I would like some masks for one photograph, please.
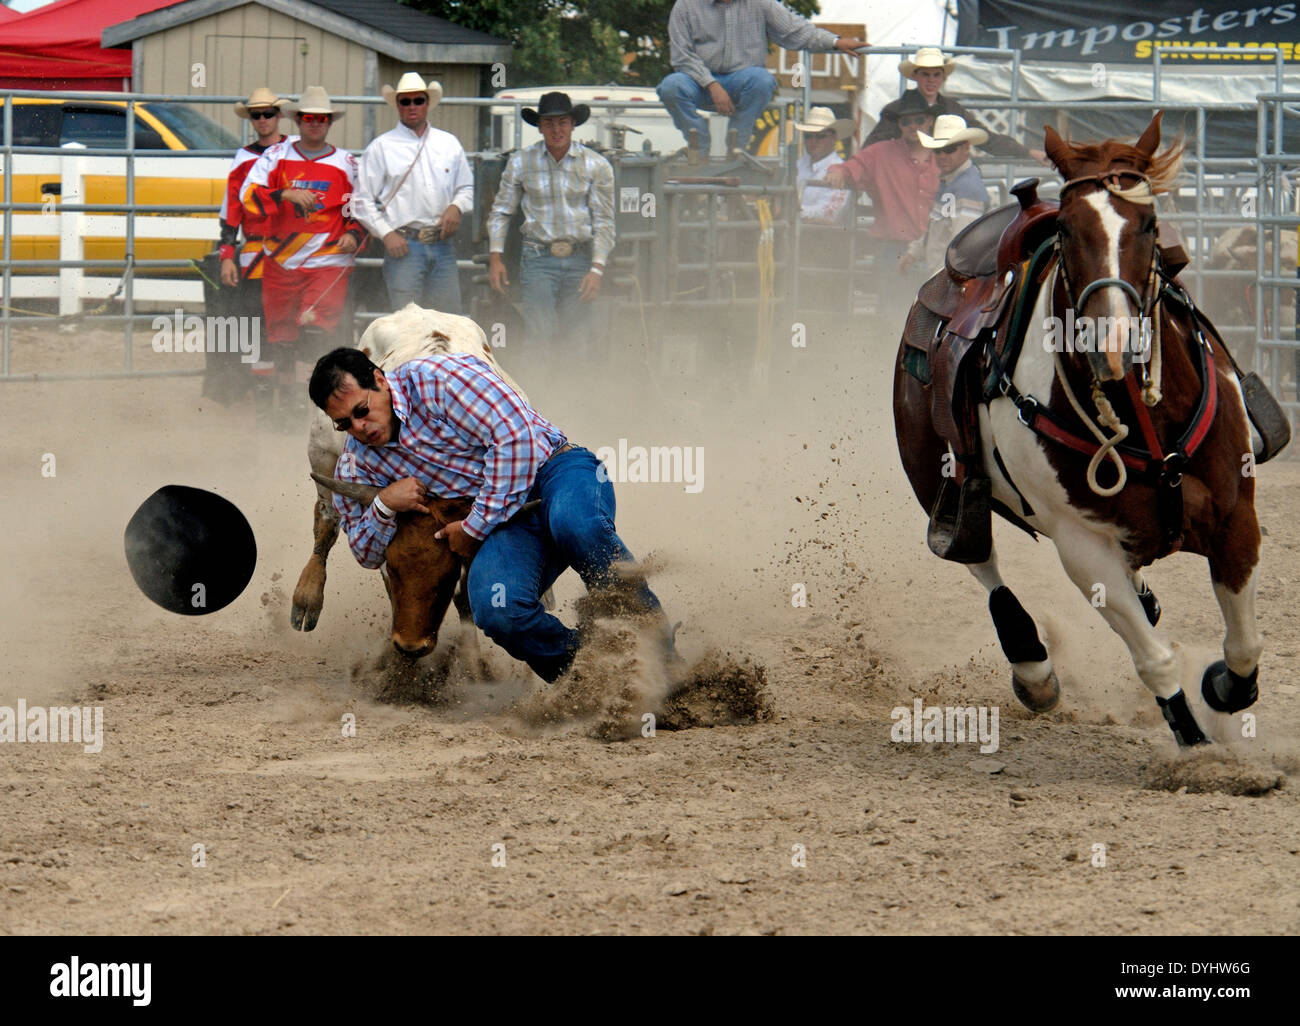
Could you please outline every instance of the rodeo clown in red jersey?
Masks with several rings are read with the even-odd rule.
[[[301,394],[317,357],[339,341],[352,342],[348,325],[340,325],[356,253],[366,238],[364,229],[351,215],[351,202],[356,183],[356,157],[325,142],[331,123],[343,116],[333,108],[324,87],[310,86],[302,93],[296,115],[300,134],[266,150],[249,172],[241,197],[246,214],[272,220],[271,236],[264,242],[262,295],[266,335],[276,367],[282,415],[303,406]]]
[[[250,121],[256,139],[236,152],[231,165],[219,215],[220,231],[219,250],[221,291],[217,297],[223,315],[260,319],[262,312],[261,292],[263,241],[272,229],[271,217],[258,217],[245,211],[240,197],[248,172],[265,151],[288,138],[280,130],[280,118],[297,110],[294,104],[262,86],[253,91],[246,102],[237,102],[233,105],[237,117]],[[205,379],[203,394],[223,403],[244,396],[248,386],[247,372],[236,355],[208,353],[210,365]],[[251,366],[258,408],[267,410],[273,397],[274,363],[260,360]],[[238,241],[242,227],[243,242]]]

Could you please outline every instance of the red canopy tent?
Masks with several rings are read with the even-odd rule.
[[[0,88],[120,91],[132,75],[132,51],[128,49],[103,49],[100,44],[102,29],[173,4],[178,0],[59,0],[52,4],[13,18],[0,17]]]

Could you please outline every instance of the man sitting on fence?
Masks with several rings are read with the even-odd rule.
[[[301,94],[297,118],[301,137],[278,144],[263,154],[250,172],[241,196],[246,210],[258,216],[273,218],[273,237],[267,242],[264,260],[263,309],[280,388],[281,424],[290,427],[287,415],[306,405],[300,397],[317,358],[339,341],[352,342],[350,318],[344,318],[348,284],[355,262],[355,254],[367,235],[349,211],[356,186],[356,158],[326,142],[330,125],[344,114],[334,109],[323,86],[310,86]]]
[[[739,149],[747,148],[758,119],[776,91],[776,79],[765,67],[769,39],[790,50],[851,52],[866,45],[862,40],[838,36],[813,24],[774,0],[676,0],[668,22],[673,72],[662,80],[657,91],[675,124],[689,143],[691,131],[696,132],[700,153],[709,154],[711,140],[708,120],[697,111],[714,111],[729,116],[729,129],[736,129]]]

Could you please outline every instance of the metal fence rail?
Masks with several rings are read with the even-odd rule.
[[[27,295],[62,296],[62,313],[70,313],[74,283],[85,297],[104,299],[116,278],[88,279],[86,270],[120,274],[121,311],[77,315],[85,323],[124,326],[122,369],[59,376],[96,377],[153,373],[133,369],[133,326],[154,316],[136,304],[163,299],[194,303],[198,280],[184,279],[188,291],[166,290],[165,280],[136,273],[188,266],[188,260],[137,259],[140,240],[158,236],[216,240],[217,228],[210,218],[216,205],[136,203],[140,178],[153,177],[171,161],[220,158],[223,181],[229,152],[137,150],[134,115],[138,104],[151,102],[232,103],[243,98],[0,90],[0,155],[3,165],[0,337],[0,381],[32,378],[10,373],[12,329],[50,321],[12,310],[16,277]],[[623,151],[609,155],[616,173],[616,194],[650,195],[658,207],[650,218],[621,215],[608,306],[613,317],[632,314],[655,325],[645,341],[671,333],[673,311],[765,309],[777,304],[797,317],[804,239],[827,231],[800,223],[795,173],[799,142],[788,123],[802,108],[783,99],[776,105],[780,157],[758,161],[744,153],[691,170],[665,156]],[[1278,92],[1261,97],[1259,105],[1170,103],[1159,100],[1162,46],[1155,52],[1152,99],[1089,103],[1078,109],[1111,114],[1163,111],[1188,115],[1185,187],[1164,201],[1159,216],[1179,227],[1192,260],[1183,277],[1231,343],[1258,370],[1295,418],[1300,416],[1295,380],[1300,359],[1291,307],[1282,297],[1298,287],[1291,268],[1281,266],[1282,241],[1300,225],[1288,171],[1300,167],[1300,153],[1287,152],[1286,137],[1300,111],[1300,96]],[[68,149],[13,145],[14,98],[126,102],[125,147]],[[22,203],[15,200],[16,161],[82,166],[83,176],[106,162],[120,169],[126,191],[124,203],[58,203]],[[127,258],[122,261],[77,259],[15,259],[15,238],[49,231],[54,224],[71,248],[87,237],[120,233]],[[1035,114],[1060,119],[1062,104],[1019,97],[1019,52],[971,50],[971,55],[1008,60],[1014,74],[1008,97],[961,97],[969,107],[1005,110],[1016,124]],[[1257,137],[1252,151],[1219,158],[1207,154],[1208,118],[1218,112],[1257,112]],[[862,253],[871,212],[855,206],[848,229],[848,265],[832,273],[862,292],[889,286]],[[1001,158],[979,158],[985,179],[998,199],[1007,202],[1012,183],[1031,174],[1043,178],[1041,193],[1051,196],[1059,185],[1054,171]],[[1252,227],[1259,242],[1254,267],[1210,266],[1213,247],[1228,229]],[[497,113],[513,109],[513,144],[523,143],[521,109],[536,101],[448,97],[442,103]],[[1224,291],[1253,289],[1256,300],[1248,314],[1215,308]],[[765,237],[771,242],[768,259],[775,286],[762,286],[752,255]],[[478,198],[464,231],[480,244],[486,236],[486,205]],[[673,180],[684,175],[741,175],[740,185],[692,184]],[[500,169],[501,153],[469,153],[478,183],[484,168]],[[627,100],[587,101],[595,109],[627,110]],[[462,248],[461,269],[482,274],[480,252],[468,260]],[[380,105],[377,97],[338,96],[337,103]],[[867,55],[911,53],[910,48],[869,48]],[[1275,79],[1282,82],[1281,53],[1260,50],[1273,58]],[[756,214],[759,199],[773,208],[762,225]],[[359,259],[358,267],[378,267],[382,260]]]

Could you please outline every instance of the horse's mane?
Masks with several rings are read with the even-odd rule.
[[[1077,175],[1084,170],[1097,172],[1120,166],[1127,166],[1146,174],[1150,182],[1150,194],[1157,195],[1173,190],[1182,172],[1183,158],[1186,145],[1180,135],[1171,145],[1162,152],[1149,157],[1134,146],[1114,140],[1091,144],[1067,142],[1073,163],[1073,174]],[[1145,186],[1140,186],[1141,193],[1146,193]]]

